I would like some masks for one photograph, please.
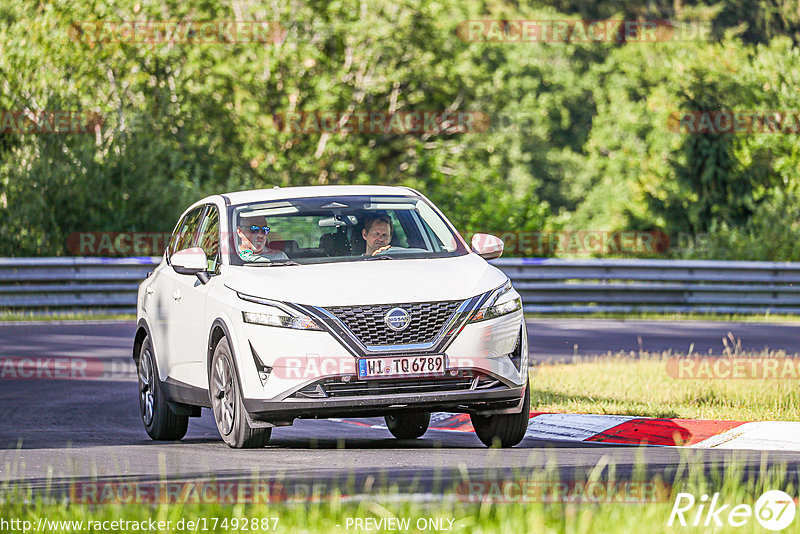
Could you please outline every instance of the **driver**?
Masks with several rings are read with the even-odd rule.
[[[282,250],[271,249],[267,247],[267,236],[270,230],[265,217],[240,217],[237,227],[237,235],[239,239],[238,252],[239,256],[246,262],[259,262],[288,260],[288,256]]]
[[[366,243],[366,248],[365,255],[369,256],[373,256],[381,252],[388,250],[391,246],[392,230],[392,226],[390,217],[386,215],[370,215],[365,218],[362,236]]]

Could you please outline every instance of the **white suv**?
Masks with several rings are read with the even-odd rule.
[[[155,440],[175,440],[184,437],[190,416],[199,416],[201,407],[211,408],[223,440],[232,447],[263,447],[268,441],[272,427],[290,425],[295,418],[362,417],[384,416],[390,432],[399,439],[419,438],[427,429],[432,411],[469,413],[478,437],[487,445],[515,446],[524,437],[529,415],[528,346],[521,300],[505,274],[485,261],[503,253],[501,239],[477,233],[470,247],[432,203],[413,189],[381,186],[323,186],[246,191],[212,196],[193,204],[179,220],[161,263],[139,288],[133,356],[138,368],[141,416],[148,434]]]

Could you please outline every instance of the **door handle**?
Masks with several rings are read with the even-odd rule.
[[[172,295],[172,298],[177,301],[180,301],[182,297],[182,295],[179,289],[175,289]]]
[[[147,295],[151,295],[154,293],[154,289],[152,286],[148,286],[146,289],[146,293]]]

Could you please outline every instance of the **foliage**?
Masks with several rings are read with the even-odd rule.
[[[661,229],[668,233],[710,233],[714,246],[691,254],[730,258],[795,258],[790,242],[798,233],[795,222],[779,215],[797,196],[798,147],[795,135],[678,135],[667,128],[669,113],[702,109],[799,109],[800,59],[796,45],[797,16],[771,1],[672,4],[667,2],[582,4],[564,0],[531,6],[509,0],[458,2],[454,0],[357,1],[217,2],[89,1],[55,0],[45,3],[8,0],[0,5],[0,110],[93,110],[105,117],[101,130],[92,134],[0,134],[0,256],[65,255],[68,236],[81,231],[169,231],[187,204],[212,192],[276,186],[375,183],[412,186],[429,196],[467,237],[476,232]],[[468,42],[459,37],[459,22],[478,19],[547,20],[622,17],[713,21],[713,42],[620,43],[542,43]],[[288,33],[279,43],[160,43],[92,42],[80,21],[278,20]],[[276,113],[382,111],[474,111],[492,118],[486,132],[301,133],[282,128]],[[768,228],[781,235],[774,245],[758,237]]]

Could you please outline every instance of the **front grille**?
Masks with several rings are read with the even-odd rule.
[[[326,309],[335,316],[366,346],[399,345],[425,343],[433,341],[460,305],[460,301],[434,302],[399,305],[352,306],[342,307],[332,307]],[[391,330],[384,321],[387,312],[396,307],[402,308],[409,312],[411,319],[407,328],[399,332]]]
[[[416,394],[473,390],[478,389],[487,389],[502,386],[500,381],[484,375],[479,375],[469,372],[457,377],[448,377],[420,379],[394,379],[357,381],[354,376],[350,382],[344,382],[340,379],[326,379],[307,386],[298,391],[292,396],[298,398],[329,398],[373,395]]]

